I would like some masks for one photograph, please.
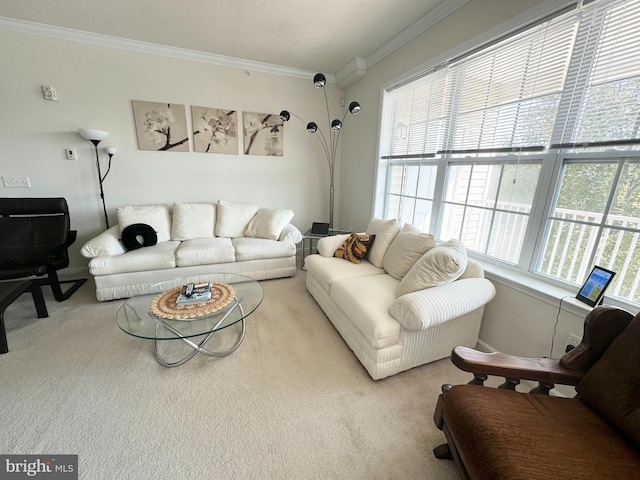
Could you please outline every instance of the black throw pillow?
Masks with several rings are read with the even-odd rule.
[[[157,241],[157,235],[154,229],[150,225],[139,223],[128,225],[122,232],[122,242],[127,250],[133,250],[148,246],[156,245]],[[143,238],[141,244],[139,237]]]

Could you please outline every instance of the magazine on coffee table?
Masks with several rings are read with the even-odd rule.
[[[176,300],[176,305],[189,305],[205,303],[211,300],[211,288],[212,286],[210,282],[204,283],[192,283],[182,286],[180,293]]]

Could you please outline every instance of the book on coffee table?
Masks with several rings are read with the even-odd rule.
[[[204,283],[192,283],[182,286],[181,290],[176,300],[176,305],[189,305],[205,303],[211,300],[211,289],[212,285],[209,281]]]

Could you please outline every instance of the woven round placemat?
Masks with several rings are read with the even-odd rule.
[[[212,283],[211,296],[211,300],[204,303],[189,305],[177,305],[176,301],[182,287],[176,287],[162,293],[155,297],[152,301],[150,307],[150,311],[156,316],[167,319],[175,319],[179,320],[190,319],[212,313],[222,308],[230,303],[233,299],[235,295],[235,290],[231,285],[219,283]]]

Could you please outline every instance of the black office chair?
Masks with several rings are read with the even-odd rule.
[[[67,201],[63,198],[0,198],[0,280],[17,279],[29,277],[47,277],[38,280],[39,285],[49,285],[56,300],[60,302],[67,299],[87,280],[86,278],[62,281],[58,278],[57,271],[69,267],[68,247],[76,240],[77,231],[70,229],[70,221]],[[61,284],[72,284],[64,293]]]

